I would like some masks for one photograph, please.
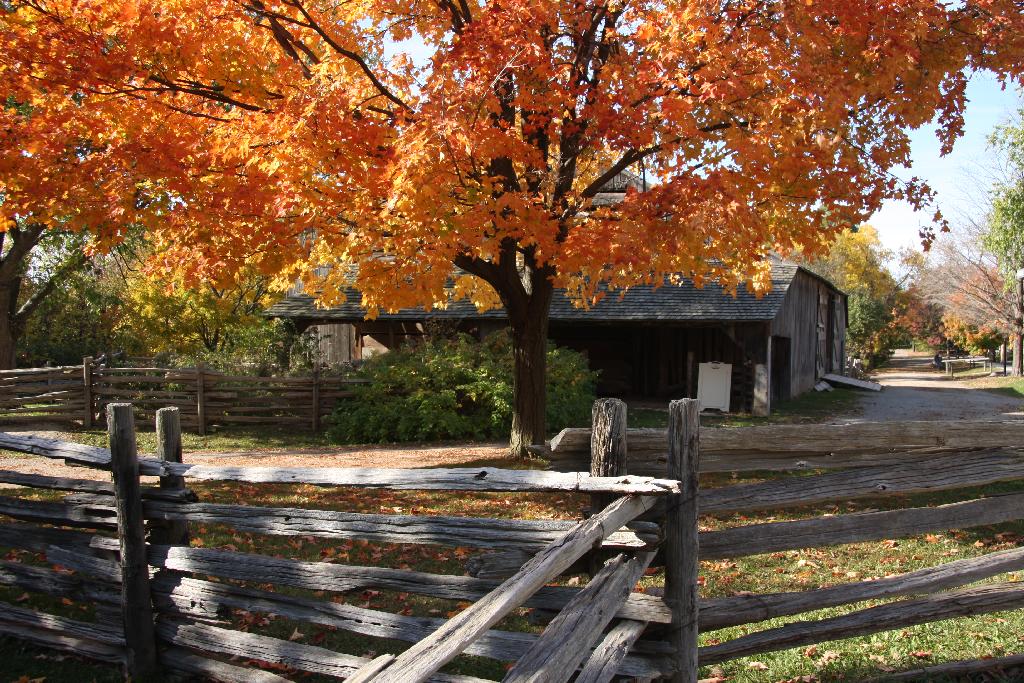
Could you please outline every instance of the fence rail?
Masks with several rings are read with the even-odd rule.
[[[300,671],[358,680],[376,670],[383,680],[479,681],[473,677],[438,673],[440,667],[462,653],[519,663],[516,676],[530,677],[537,667],[557,665],[567,680],[596,653],[609,676],[662,677],[676,669],[662,641],[631,636],[632,648],[607,650],[597,641],[608,625],[678,622],[663,598],[631,592],[662,536],[657,524],[633,521],[659,500],[679,494],[678,480],[484,468],[424,470],[199,467],[135,454],[130,407],[115,403],[108,410],[112,448],[106,449],[0,433],[0,447],[115,472],[115,483],[0,472],[0,481],[69,493],[59,503],[0,496],[0,513],[19,521],[0,526],[0,546],[42,548],[49,562],[62,570],[0,566],[0,582],[43,591],[58,584],[70,595],[99,595],[96,624],[87,626],[34,612],[6,612],[0,632],[107,661],[122,661],[133,676],[145,675],[158,667],[203,673],[219,680],[286,680],[275,673],[269,678],[224,659],[238,655]],[[289,482],[319,485],[447,491],[582,492],[613,497],[605,509],[582,522],[364,514],[200,502],[183,485],[192,479],[206,481]],[[238,532],[275,536],[310,536],[493,549],[512,546],[525,548],[535,557],[506,582],[417,571],[307,561],[215,548],[189,547],[186,535],[167,535],[171,525],[182,522],[226,524]],[[222,614],[231,609],[270,612],[291,619],[414,644],[408,653],[384,662],[226,627]],[[330,592],[388,590],[474,603],[451,619],[413,617],[267,590],[268,583],[282,588]],[[499,620],[521,606],[563,614],[540,635],[496,629]],[[547,585],[597,547],[611,556],[583,587]],[[180,411],[169,407],[158,411],[160,454],[181,452],[174,427]],[[139,476],[161,476],[161,487],[139,485]],[[149,543],[141,543],[144,524],[149,528]],[[569,628],[585,617],[588,629]],[[39,624],[49,624],[47,635],[38,637]],[[210,579],[248,583],[241,586]]]
[[[0,420],[6,423],[54,420],[79,423],[91,428],[110,403],[131,402],[139,423],[152,423],[157,409],[171,406],[180,408],[182,428],[204,434],[211,425],[283,425],[319,431],[324,417],[333,413],[338,400],[352,396],[351,386],[362,381],[321,374],[318,370],[306,377],[274,377],[234,376],[200,368],[168,368],[152,367],[110,368],[97,366],[90,358],[85,358],[82,365],[63,367],[0,371]]]
[[[112,483],[0,471],[0,483],[69,492],[59,502],[0,496],[0,514],[18,521],[0,524],[0,546],[42,551],[53,568],[0,561],[0,584],[96,603],[96,621],[88,623],[11,605],[0,605],[0,633],[103,660],[122,662],[134,676],[161,668],[197,673],[223,681],[285,681],[288,675],[247,668],[241,660],[356,681],[480,681],[438,671],[461,653],[507,662],[506,681],[608,681],[617,675],[695,683],[699,666],[767,652],[942,620],[1024,607],[1024,590],[1019,583],[976,583],[1024,568],[1024,547],[875,579],[801,591],[698,599],[697,561],[905,536],[1024,519],[1024,493],[1007,493],[931,507],[842,514],[698,532],[698,515],[796,507],[828,501],[897,496],[912,492],[963,489],[1024,478],[1024,452],[987,440],[985,449],[923,453],[921,433],[907,432],[912,466],[858,463],[813,474],[699,490],[697,474],[704,444],[694,401],[673,402],[665,442],[667,466],[651,476],[632,475],[624,404],[604,399],[595,405],[589,472],[518,471],[489,468],[403,469],[210,467],[180,463],[179,409],[158,410],[158,458],[136,456],[130,407],[118,404],[108,411],[112,448],[106,449],[0,433],[0,447],[117,473]],[[573,492],[590,496],[593,515],[579,522],[362,513],[215,503],[199,500],[186,486],[189,480],[273,483],[432,491]],[[467,576],[299,559],[189,545],[188,523],[224,525],[238,533],[473,548],[484,553],[473,562],[490,570]],[[235,629],[223,617],[234,609],[411,644],[402,654],[370,658]],[[473,603],[448,619],[397,614],[330,600],[330,595],[367,590],[391,591]],[[697,633],[879,599],[888,602],[827,619],[798,621],[698,648]],[[545,626],[540,634],[508,631],[496,626],[519,607],[531,608]],[[664,596],[632,592],[638,578],[650,566],[665,567]],[[590,580],[579,585],[549,585],[562,574],[590,573]],[[877,454],[900,447],[882,439],[860,446]],[[977,670],[981,663],[944,664],[936,670]],[[159,486],[141,485],[139,476],[160,476]]]

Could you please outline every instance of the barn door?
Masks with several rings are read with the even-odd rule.
[[[816,370],[815,379],[819,378],[826,373],[827,361],[830,354],[828,314],[829,312],[829,297],[827,293],[819,291],[818,301],[817,324],[817,339]]]
[[[845,333],[845,315],[842,304],[842,298],[838,295],[833,295],[831,309],[831,323],[830,323],[832,334],[831,352],[832,356],[832,372],[845,375],[844,341]]]

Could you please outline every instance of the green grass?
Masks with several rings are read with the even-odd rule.
[[[290,449],[339,447],[328,440],[324,434],[291,427],[258,426],[254,427],[231,426],[211,428],[204,437],[186,430],[182,435],[182,442],[184,451],[249,451],[275,449]],[[81,443],[104,447],[108,446],[108,437],[105,429],[98,426],[91,429],[76,429],[73,433],[73,439]],[[156,444],[156,434],[152,429],[140,429],[137,434],[138,444],[140,452],[152,451]]]
[[[1000,375],[992,376],[985,372],[967,380],[968,385],[973,389],[978,389],[1006,396],[1017,399],[1024,399],[1024,378]]]
[[[16,682],[23,676],[27,676],[28,681],[42,679],[47,683],[119,683],[124,680],[119,670],[115,667],[63,654],[55,650],[34,645],[10,637],[0,637],[0,679],[5,683],[9,681]]]
[[[988,387],[984,388],[988,391],[1016,398],[1024,398],[1024,378],[1001,378],[1007,380],[1002,386]]]

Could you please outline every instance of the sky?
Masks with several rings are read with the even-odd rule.
[[[965,131],[950,154],[941,157],[933,125],[912,132],[912,166],[895,172],[902,178],[919,177],[926,181],[936,193],[936,201],[944,216],[954,225],[965,213],[976,215],[984,212],[983,198],[991,183],[984,165],[988,155],[987,138],[996,126],[1009,120],[1024,104],[1018,92],[1008,88],[1004,91],[994,77],[987,73],[974,75],[967,89],[969,102],[965,112]],[[895,252],[905,247],[921,250],[918,228],[931,222],[931,211],[914,212],[907,202],[888,201],[868,222],[877,229],[884,246]]]

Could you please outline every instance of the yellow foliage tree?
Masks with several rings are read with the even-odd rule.
[[[267,278],[250,272],[240,272],[222,284],[190,284],[180,276],[168,278],[136,271],[128,275],[123,314],[119,326],[139,339],[141,346],[153,352],[192,355],[202,352],[221,352],[229,349],[248,331],[268,323],[260,314],[272,298]]]
[[[814,261],[810,264],[813,269],[829,279],[838,287],[849,294],[858,293],[866,295],[874,299],[883,299],[892,296],[898,284],[884,263],[892,257],[892,252],[882,246],[876,229],[869,225],[862,225],[855,229],[847,229],[840,233],[830,247],[827,255]]]

